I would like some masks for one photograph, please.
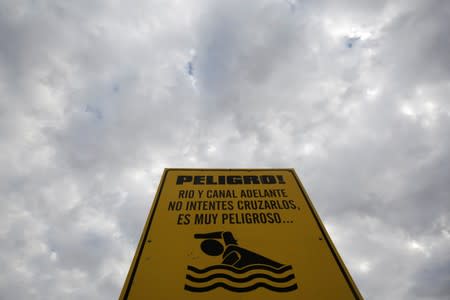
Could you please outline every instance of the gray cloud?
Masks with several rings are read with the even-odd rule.
[[[366,299],[448,299],[450,231],[448,220],[450,210],[448,181],[450,136],[448,15],[450,8],[446,1],[342,1],[262,1],[257,4],[239,1],[174,3],[137,1],[134,5],[94,1],[68,3],[4,1],[0,6],[0,189],[2,197],[0,204],[0,297],[7,299],[109,299],[118,297],[163,167],[295,167],[360,290]]]

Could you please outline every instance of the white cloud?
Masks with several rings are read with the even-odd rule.
[[[132,4],[112,1],[51,2],[5,1],[0,4],[0,216],[0,295],[8,299],[110,299],[118,296],[160,177],[164,167],[295,167],[362,293],[368,299],[448,299],[449,239],[449,190],[448,185],[450,120],[449,45],[449,5],[444,1],[272,1],[257,2],[227,1],[137,1]]]

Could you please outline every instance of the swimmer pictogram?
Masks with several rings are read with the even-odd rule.
[[[233,292],[248,292],[261,287],[276,292],[290,292],[298,288],[292,266],[288,265],[282,264],[257,253],[241,247],[230,231],[217,231],[219,232],[201,233],[194,234],[194,238],[203,240],[200,245],[201,249],[206,255],[213,256],[222,256],[221,263],[203,268],[188,265],[187,270],[186,281],[184,289],[191,292],[206,292],[214,289],[220,287]]]

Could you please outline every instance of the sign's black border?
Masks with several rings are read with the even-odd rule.
[[[318,226],[326,242],[329,249],[332,253],[335,260],[338,265],[340,270],[352,292],[355,299],[363,299],[345,267],[334,246],[311,201],[294,169],[232,169],[206,169],[202,168],[198,169],[192,168],[166,168],[164,171],[159,188],[158,189],[154,205],[151,210],[150,218],[146,227],[144,235],[140,242],[138,252],[133,265],[132,270],[129,276],[126,280],[127,285],[123,300],[127,300],[130,292],[143,250],[147,241],[148,236],[153,218],[157,209],[161,193],[163,189],[167,175],[171,171],[286,171],[291,172],[297,183],[298,187],[299,187]]]

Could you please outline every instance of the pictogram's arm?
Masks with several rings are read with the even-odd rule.
[[[216,231],[218,232],[203,233],[199,233],[194,235],[195,239],[223,239],[225,243],[225,245],[231,245],[229,244],[237,245],[237,241],[234,237],[231,232],[227,231],[226,232],[220,231]]]
[[[222,239],[222,231],[217,231],[219,232],[214,232],[206,233],[202,234],[202,233],[195,234],[194,237],[197,239]]]

